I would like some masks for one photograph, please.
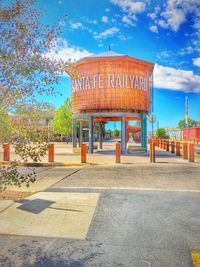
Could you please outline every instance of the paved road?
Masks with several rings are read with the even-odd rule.
[[[100,200],[86,240],[78,240],[54,238],[23,237],[21,236],[1,236],[0,243],[0,266],[4,267],[13,266],[43,266],[47,267],[58,266],[80,267],[87,266],[101,266],[108,267],[112,266],[127,267],[131,266],[138,267],[148,266],[163,267],[188,267],[193,266],[191,260],[191,251],[200,251],[200,193],[162,192],[150,192],[119,190],[79,190],[79,192],[86,192],[90,191],[101,192]],[[66,189],[55,188],[51,191],[70,191]]]
[[[47,267],[57,266],[62,267],[130,267],[192,267],[191,255],[192,251],[200,252],[200,216],[199,169],[198,165],[189,165],[180,167],[174,166],[172,173],[171,164],[165,167],[153,166],[144,167],[137,171],[132,167],[101,168],[97,169],[91,168],[82,169],[45,191],[50,192],[90,192],[101,193],[94,217],[85,240],[61,238],[56,238],[17,236],[10,236],[4,235],[0,236],[0,266]],[[116,184],[116,180],[121,184],[124,178],[130,189],[98,189],[94,188],[100,180],[104,179],[104,188],[107,180],[109,187]],[[78,188],[78,183],[86,187],[89,177],[93,183],[93,187],[88,188]],[[138,177],[143,177],[140,183],[141,187],[138,191],[133,188],[138,186]],[[76,181],[76,188],[70,188]],[[163,186],[169,191],[163,191]],[[186,191],[189,185],[190,192]],[[145,186],[145,191],[141,188]],[[178,190],[180,186],[182,191]]]

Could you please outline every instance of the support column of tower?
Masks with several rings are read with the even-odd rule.
[[[89,116],[89,153],[92,154],[93,154],[93,133],[94,135],[93,126],[93,117],[91,116]]]
[[[142,148],[144,148],[147,153],[147,117],[145,113],[142,113],[141,120],[141,144]]]
[[[76,120],[74,117],[72,120],[72,140],[73,148],[76,148],[77,146],[77,133]]]
[[[126,117],[123,115],[121,118],[121,153],[124,154],[126,153]]]
[[[103,126],[101,121],[99,124],[99,149],[102,149],[103,147],[103,128],[102,130]]]

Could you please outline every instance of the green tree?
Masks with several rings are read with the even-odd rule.
[[[12,5],[8,5],[7,0],[1,0],[0,13],[0,77],[0,107],[7,112],[11,110],[13,114],[16,109],[30,104],[37,103],[38,95],[54,95],[57,93],[54,88],[59,82],[59,78],[63,74],[65,67],[65,62],[51,59],[47,56],[49,51],[54,48],[61,32],[60,26],[52,26],[41,24],[41,14],[37,9],[34,0],[17,0],[11,1]],[[16,147],[16,151],[25,161],[29,156],[35,161],[44,153],[41,135],[38,136],[38,130],[34,126],[31,133],[31,124],[29,128],[21,127],[21,140],[18,149]],[[19,173],[16,164],[8,168],[0,167],[0,189],[4,189],[8,185],[14,184],[19,186],[23,181],[28,185],[35,180],[35,175],[34,171],[25,175]],[[24,142],[30,137],[29,133],[33,135],[31,141],[35,144]],[[0,127],[3,127],[2,120]],[[36,136],[39,138],[36,140]],[[46,143],[43,145],[46,147]]]
[[[188,118],[188,126],[189,128],[194,127],[200,126],[200,121],[197,121],[190,118]],[[187,127],[186,122],[186,121],[184,118],[182,121],[181,119],[178,123],[178,127],[181,128],[186,128]]]
[[[165,128],[158,128],[156,131],[156,137],[159,138],[166,138],[167,137]]]
[[[113,136],[116,138],[118,138],[120,134],[120,131],[117,129],[116,128],[113,132]]]
[[[73,119],[71,108],[71,102],[69,98],[66,98],[66,99],[63,105],[61,105],[59,109],[56,110],[53,120],[51,121],[51,125],[52,129],[55,134],[60,134],[62,140],[62,135],[66,135],[68,136],[71,134],[72,130],[72,117]]]
[[[38,102],[37,104],[25,105],[16,109],[15,130],[16,135],[20,140],[20,142],[15,143],[15,152],[20,155],[23,160],[26,161],[31,160],[35,162],[41,161],[41,158],[45,155],[47,151],[49,146],[48,141],[49,128],[46,122],[52,115],[54,107],[48,103],[44,103],[41,106]]]
[[[5,0],[2,0],[0,10],[0,21],[1,25],[0,32],[1,36],[0,41],[0,107],[6,109],[13,108],[28,102],[36,101],[36,94],[40,95],[44,94],[51,95],[55,94],[54,86],[59,83],[59,78],[63,72],[65,67],[64,62],[51,59],[47,56],[48,52],[55,46],[55,43],[61,31],[60,27],[51,27],[41,24],[41,13],[36,9],[34,0],[16,0],[12,6],[8,8]]]
[[[0,143],[6,143],[11,141],[12,135],[12,120],[11,118],[5,110],[1,109],[0,110]]]

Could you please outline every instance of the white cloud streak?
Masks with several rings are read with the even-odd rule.
[[[124,13],[124,15],[121,21],[125,23],[125,25],[134,25],[132,21],[136,21],[137,19],[135,14],[144,12],[146,8],[147,4],[146,5],[145,1],[141,1],[123,0],[110,0],[111,3],[121,8],[121,9]],[[146,2],[148,2],[147,0]]]
[[[193,71],[186,71],[184,70],[161,66],[162,65],[155,64],[154,75],[154,87],[157,88],[172,90],[176,90],[184,92],[200,93],[200,76],[193,73]]]
[[[140,13],[144,11],[146,7],[146,3],[145,3],[141,1],[124,0],[111,0],[109,1],[115,5],[118,5],[123,11],[130,14],[135,13]]]
[[[83,23],[78,22],[74,23],[70,22],[70,28],[75,30],[78,29],[83,29],[84,28],[82,24]]]
[[[73,61],[75,61],[87,56],[91,55],[92,54],[88,51],[84,49],[74,46],[70,46],[68,42],[67,41],[63,39],[58,39],[60,40],[56,43],[55,48],[50,50],[46,55],[48,57],[52,59],[59,60],[61,59],[67,62],[70,60]]]
[[[162,16],[165,20],[169,28],[174,29],[172,30],[176,31],[181,27],[179,26],[187,20],[187,15],[190,14],[197,16],[196,20],[196,24],[198,24],[199,19],[200,9],[199,0],[194,0],[190,1],[186,0],[168,0],[167,3],[167,5],[165,11],[162,13],[161,14]]]
[[[193,65],[200,67],[200,58],[194,58],[193,61]]]
[[[108,23],[109,21],[108,17],[106,16],[102,16],[102,17],[101,21],[105,23]]]
[[[158,33],[158,29],[157,25],[153,25],[155,26],[152,26],[148,29],[151,29],[149,30],[155,33]]]
[[[114,35],[119,32],[119,29],[115,27],[111,27],[113,28],[108,28],[108,29],[100,33],[94,33],[94,38],[97,39],[106,39],[106,38]]]

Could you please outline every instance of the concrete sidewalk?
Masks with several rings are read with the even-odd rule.
[[[99,193],[81,193],[65,192],[61,193],[41,192],[22,200],[16,201],[11,205],[11,203],[6,203],[10,205],[3,211],[0,212],[0,234],[7,235],[33,236],[46,237],[68,238],[85,239],[97,205],[99,197]]]
[[[78,167],[66,167],[42,168],[38,167],[40,168],[35,168],[37,177],[35,182],[30,184],[29,188],[28,186],[27,188],[25,184],[22,184],[20,188],[13,186],[7,187],[7,190],[10,191],[29,192],[33,193],[42,191],[57,183],[59,181],[69,176],[78,171],[82,167],[76,168]],[[32,171],[28,168],[24,167],[23,168],[19,168],[19,169],[21,173],[26,174],[30,171]]]

